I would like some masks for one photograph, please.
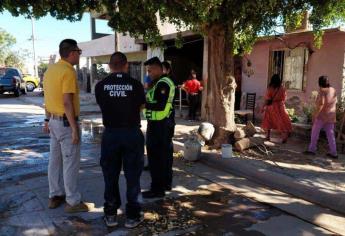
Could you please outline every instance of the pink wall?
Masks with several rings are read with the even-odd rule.
[[[326,32],[323,38],[323,46],[319,49],[313,48],[314,53],[309,56],[309,60],[307,66],[306,90],[299,92],[288,91],[288,97],[299,96],[303,101],[307,101],[313,90],[318,90],[318,77],[321,75],[328,75],[330,79],[331,85],[337,89],[339,96],[341,93],[344,76],[343,72],[344,64],[345,32],[331,30],[330,32]],[[257,42],[253,48],[251,54],[247,56],[252,63],[251,69],[255,72],[249,77],[244,73],[242,77],[242,91],[247,93],[250,92],[255,92],[258,97],[263,96],[268,85],[269,57],[269,52],[272,50],[288,48],[280,40],[276,39],[270,40],[262,40]],[[301,42],[308,42],[312,44],[313,35],[310,33],[298,33],[300,34],[287,35],[284,39],[290,47],[294,47]],[[244,71],[247,63],[246,59],[244,56],[243,63]]]

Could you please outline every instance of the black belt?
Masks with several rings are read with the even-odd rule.
[[[51,114],[50,119],[63,121],[64,117],[62,116]],[[76,118],[75,116],[75,120],[78,121],[79,119],[78,115]]]

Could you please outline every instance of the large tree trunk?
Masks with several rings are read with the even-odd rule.
[[[219,147],[223,143],[227,143],[229,134],[230,132],[234,132],[236,128],[234,120],[234,112],[235,90],[236,86],[235,79],[233,75],[233,30],[219,24],[213,24],[208,29],[208,33],[205,45],[205,53],[207,57],[204,61],[204,66],[207,66],[204,76],[205,76],[202,106],[202,119],[212,123],[217,129],[214,143],[215,147]]]

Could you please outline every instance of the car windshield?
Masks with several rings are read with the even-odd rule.
[[[5,75],[6,71],[6,68],[0,68],[0,78],[1,78]]]
[[[20,75],[17,69],[13,68],[0,68],[0,78],[3,77],[7,78],[11,78],[15,76],[20,76]]]
[[[6,73],[6,77],[9,77],[18,76],[18,73],[16,69],[8,68],[7,67]]]

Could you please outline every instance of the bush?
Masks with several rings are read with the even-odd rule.
[[[290,119],[292,123],[295,123],[299,121],[297,115],[295,113],[295,109],[293,108],[289,109],[286,109],[287,112]]]
[[[305,114],[306,118],[307,118],[307,122],[308,124],[312,122],[312,117],[315,110],[315,105],[313,104],[305,103],[302,109],[304,114]]]

